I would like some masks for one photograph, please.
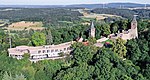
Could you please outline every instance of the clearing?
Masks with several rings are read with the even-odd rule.
[[[81,19],[88,21],[92,19],[103,20],[106,18],[111,17],[120,17],[121,19],[121,16],[108,14],[103,14],[89,13],[87,12],[83,9],[79,9],[81,10],[77,10],[82,14],[84,15],[80,17],[83,18]]]
[[[38,30],[43,30],[45,28],[41,26],[43,26],[43,23],[41,22],[30,22],[26,21],[23,21],[19,22],[13,23],[7,27],[4,27],[8,30],[31,30],[29,29]]]

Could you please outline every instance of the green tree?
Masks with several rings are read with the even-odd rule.
[[[12,75],[7,73],[6,71],[3,76],[3,79],[1,80],[13,80],[13,79]]]
[[[24,75],[20,74],[22,75],[15,75],[17,76],[13,79],[16,80],[27,80]]]
[[[146,64],[145,69],[143,69],[143,75],[149,80],[150,78],[149,74],[150,76],[150,64]]]
[[[98,23],[97,21],[96,26],[96,38],[99,39],[101,35],[102,36],[107,36],[111,33],[110,29],[110,25],[106,23]]]
[[[104,23],[100,26],[103,28],[101,28],[102,30],[102,34],[106,36],[108,36],[111,32],[110,33],[110,28],[109,24],[105,23]]]
[[[73,52],[73,59],[75,62],[76,63],[78,64],[76,65],[81,65],[83,63],[89,63],[93,57],[94,54],[97,50],[97,48],[93,46],[82,46],[80,47],[76,47],[74,51]],[[92,49],[92,50],[91,51],[91,49]]]
[[[21,70],[24,75],[27,79],[34,80],[35,72],[36,72],[33,66],[29,65],[27,65],[23,67],[22,70]]]
[[[111,32],[113,33],[117,33],[119,27],[117,23],[113,23],[111,26]]]
[[[128,20],[122,20],[121,23],[121,28],[124,30],[128,29]]]
[[[46,43],[46,37],[44,33],[36,32],[32,35],[32,41],[35,46],[45,45]]]
[[[53,43],[53,39],[52,34],[50,29],[47,29],[46,32],[46,44],[52,44]]]
[[[147,29],[148,23],[144,21],[139,21],[138,24],[138,30],[139,32],[143,31]]]
[[[96,39],[92,37],[89,37],[88,40],[90,43],[91,44],[92,44],[96,43]]]
[[[126,45],[127,47],[127,58],[131,60],[135,63],[136,61],[140,59],[141,56],[141,52],[137,43],[136,40],[129,40]]]
[[[115,40],[114,39],[112,50],[113,48],[114,53],[118,54],[121,58],[125,57],[127,52],[125,44],[126,43],[123,39],[119,38]]]

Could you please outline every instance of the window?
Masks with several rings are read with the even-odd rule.
[[[66,51],[66,48],[64,48],[64,51]]]
[[[43,53],[45,53],[45,50],[43,50]]]
[[[67,50],[70,50],[70,47],[68,47]]]
[[[54,50],[51,50],[51,52],[54,52]]]
[[[58,52],[58,49],[56,49],[55,52]]]
[[[38,52],[39,53],[41,53],[40,49]]]
[[[47,53],[51,52],[49,51],[51,50],[47,50]]]

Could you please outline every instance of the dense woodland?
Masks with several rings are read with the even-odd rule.
[[[67,58],[59,60],[48,60],[40,61],[36,63],[32,63],[28,60],[29,56],[28,54],[25,54],[23,59],[21,60],[14,59],[10,57],[8,57],[8,53],[7,50],[9,47],[9,38],[11,38],[12,42],[12,47],[23,45],[34,46],[54,44],[57,44],[70,41],[75,40],[79,37],[83,36],[82,37],[89,40],[90,42],[90,39],[88,39],[88,31],[90,26],[88,25],[84,25],[80,24],[72,26],[73,27],[54,28],[48,27],[44,30],[40,31],[28,30],[30,31],[10,31],[10,33],[1,29],[0,30],[0,80],[150,80],[150,42],[150,22],[147,20],[140,20],[139,18],[138,23],[139,38],[137,39],[128,40],[127,42],[119,38],[115,41],[112,41],[111,46],[107,45],[101,48],[98,48],[92,45],[94,43],[92,43],[87,46],[86,46],[81,43],[76,43],[72,45],[73,50],[74,49],[71,53],[72,56],[68,56]],[[96,39],[98,39],[102,36],[106,36],[111,33],[117,33],[118,30],[126,30],[130,28],[130,24],[131,20],[125,19],[124,20],[116,21],[112,23],[108,23],[99,21],[94,21],[95,26],[96,30]]]
[[[26,21],[41,21],[46,25],[43,27],[50,26],[56,26],[71,25],[73,24],[69,24],[69,22],[75,23],[79,22],[79,17],[77,16],[82,16],[82,14],[81,14],[77,11],[71,11],[71,9],[59,8],[14,8],[14,9],[6,11],[0,11],[1,15],[0,13],[0,19],[7,19],[11,21],[12,22],[23,21],[21,20]],[[68,23],[62,23],[61,21],[68,21]],[[1,8],[0,10],[5,10],[5,8]]]

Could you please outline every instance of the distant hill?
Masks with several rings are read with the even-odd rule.
[[[145,4],[131,3],[109,3],[107,4],[79,4],[75,5],[77,4],[73,5],[0,5],[0,7],[4,7],[3,8],[5,7],[9,8],[7,7],[11,8],[9,7],[14,8],[101,8],[105,7],[110,8],[121,8],[119,7],[124,8],[131,8],[140,7],[144,7],[145,5]],[[150,7],[150,4],[147,4],[148,7]]]
[[[109,3],[107,4],[86,4],[72,5],[67,6],[70,7],[78,7],[91,8],[104,8],[102,7],[107,8],[105,7],[110,8],[121,8],[119,7],[124,8],[130,8],[141,7],[145,7],[145,6],[145,4],[129,3]],[[149,7],[150,7],[150,4],[147,4],[146,6]]]

